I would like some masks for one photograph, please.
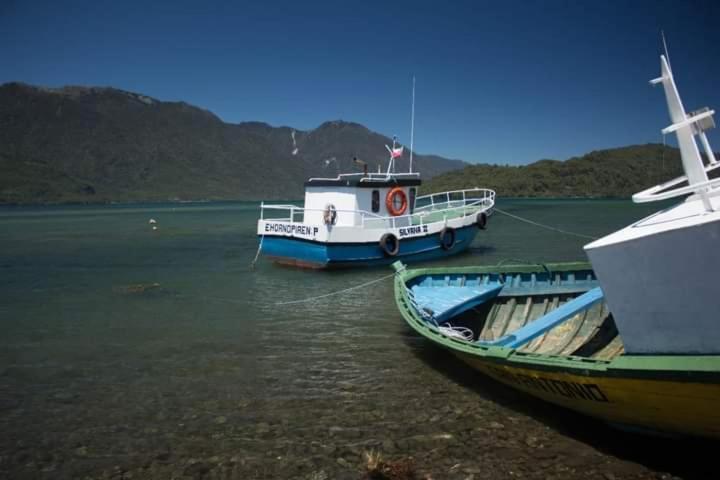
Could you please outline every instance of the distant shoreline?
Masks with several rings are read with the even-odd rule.
[[[169,205],[202,204],[239,203],[259,203],[263,201],[258,199],[234,199],[212,200],[204,199],[200,200],[141,200],[119,201],[77,202],[78,201],[58,202],[0,202],[0,207],[53,207],[76,206],[81,207],[85,206],[89,207],[96,206],[125,206],[148,205]],[[538,196],[534,197],[528,196],[498,196],[498,200],[550,200],[555,201],[594,200],[625,200],[630,201],[632,197],[592,196],[568,196],[564,197],[550,196]],[[263,200],[266,202],[284,202],[301,204],[303,199],[275,199],[271,200]]]

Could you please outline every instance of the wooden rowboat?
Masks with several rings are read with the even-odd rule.
[[[601,288],[589,263],[574,263],[535,265],[510,265],[490,267],[438,268],[407,270],[397,261],[395,284],[396,303],[402,315],[412,329],[434,343],[449,350],[472,367],[501,382],[547,401],[603,420],[615,425],[642,431],[713,437],[720,436],[720,355],[639,355],[627,354],[612,315],[607,308]]]

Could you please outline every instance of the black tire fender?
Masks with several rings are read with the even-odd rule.
[[[486,229],[487,225],[487,222],[488,218],[485,212],[482,212],[477,215],[476,225],[477,223],[478,228],[482,230]]]
[[[380,238],[379,245],[383,252],[386,256],[391,257],[398,255],[400,243],[398,238],[394,234],[390,233],[386,233]]]
[[[445,227],[440,233],[440,244],[443,250],[450,250],[455,245],[456,237],[456,233],[454,229],[449,227]]]

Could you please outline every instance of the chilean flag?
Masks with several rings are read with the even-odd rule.
[[[391,149],[391,158],[397,158],[402,156],[404,149],[403,145],[399,147]]]

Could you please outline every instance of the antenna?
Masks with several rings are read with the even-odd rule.
[[[354,158],[353,156],[353,163],[363,167],[363,173],[366,177],[368,173],[368,164],[365,162],[359,159],[355,156]]]
[[[411,121],[410,157],[409,164],[409,173],[412,173],[413,149],[414,141],[414,122],[415,100],[415,77],[413,74],[412,100]]]
[[[661,36],[662,38],[665,55],[670,70],[672,72],[670,59],[666,42],[666,39],[664,34],[664,30],[661,30]]]

